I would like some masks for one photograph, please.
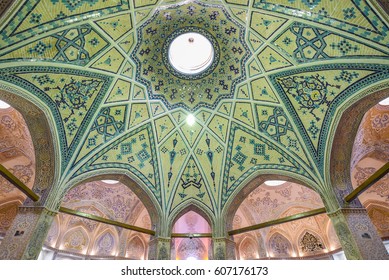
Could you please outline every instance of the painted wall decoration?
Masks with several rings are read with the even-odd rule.
[[[345,103],[350,104],[362,98],[366,90],[374,85],[380,90],[389,79],[388,56],[389,52],[388,23],[383,11],[367,0],[338,1],[324,0],[317,1],[229,0],[217,2],[197,0],[189,1],[102,0],[86,1],[49,0],[20,0],[0,18],[0,88],[33,102],[45,112],[50,124],[60,165],[53,192],[48,205],[59,205],[70,180],[81,181],[95,174],[118,173],[129,175],[148,194],[163,217],[167,219],[178,209],[195,202],[211,214],[213,220],[220,219],[225,208],[248,180],[257,174],[265,173],[290,176],[303,182],[325,197],[330,186],[325,176],[336,117]],[[167,49],[174,38],[185,31],[196,31],[208,38],[215,48],[215,61],[205,72],[192,76],[177,73],[167,60]],[[387,114],[382,112],[369,116],[376,133],[388,128]],[[117,197],[110,202],[117,204],[116,218],[124,219],[128,213],[123,210],[126,202]],[[9,166],[25,179],[35,171],[26,163],[21,167]],[[13,121],[2,115],[0,121],[1,131],[9,131]],[[266,202],[268,208],[280,203],[273,198],[266,198],[266,191],[257,204]],[[78,234],[78,243],[67,242],[73,249],[86,244]],[[193,126],[186,124],[186,117],[191,112],[196,120]],[[288,197],[288,189],[275,195]],[[7,93],[3,101],[13,101]],[[6,153],[0,152],[0,158],[6,157]]]
[[[274,257],[286,257],[291,256],[292,250],[292,246],[288,239],[283,236],[283,235],[279,233],[274,233],[271,237],[269,241],[269,245],[272,253]]]
[[[325,249],[325,245],[323,243],[318,237],[311,233],[307,232],[302,236],[302,237],[299,244],[300,246],[300,250],[304,253],[312,253],[316,251],[321,251]]]

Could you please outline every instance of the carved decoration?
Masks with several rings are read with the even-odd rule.
[[[299,241],[300,249],[303,253],[313,253],[317,251],[322,251],[324,248],[325,250],[325,245],[323,243],[320,239],[320,238],[315,235],[308,232],[306,232]]]
[[[292,246],[289,240],[281,234],[279,233],[274,233],[271,237],[269,241],[270,249],[274,256],[277,257],[287,257],[291,255],[292,250]]]
[[[177,257],[180,259],[184,260],[190,257],[192,258],[199,259],[203,259],[207,258],[207,252],[206,248],[204,244],[201,240],[196,238],[190,239],[187,238],[182,240],[178,247],[177,252]]]

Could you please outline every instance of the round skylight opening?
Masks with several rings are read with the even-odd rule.
[[[103,183],[108,184],[116,184],[120,181],[114,180],[101,180]]]
[[[389,106],[389,97],[385,99],[380,101],[379,104],[385,106]]]
[[[0,101],[0,109],[6,109],[10,107],[11,106],[7,103],[1,100]]]
[[[265,184],[268,186],[278,186],[283,184],[287,181],[277,180],[267,180],[269,181],[265,181]]]
[[[196,120],[195,116],[193,114],[189,114],[186,119],[186,123],[190,126],[193,126],[195,124]]]
[[[189,32],[180,35],[174,39],[171,43],[169,47],[168,53],[169,63],[179,72],[183,74],[192,75],[200,73],[207,69],[212,63],[214,59],[214,49],[212,43],[204,36],[198,33],[194,32]]]

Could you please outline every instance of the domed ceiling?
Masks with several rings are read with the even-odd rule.
[[[213,215],[218,216],[235,190],[255,172],[290,175],[320,191],[329,185],[324,175],[330,140],[329,134],[336,120],[334,116],[342,105],[361,98],[361,93],[374,85],[376,90],[387,86],[389,75],[388,53],[389,39],[387,16],[375,1],[289,0],[169,1],[143,0],[19,0],[1,17],[0,36],[0,87],[34,102],[49,113],[59,152],[58,188],[63,188],[71,180],[86,178],[89,174],[123,172],[142,183],[166,217],[187,202],[196,201]],[[213,63],[204,71],[195,75],[184,75],[170,65],[167,55],[170,43],[178,36],[188,31],[200,33],[211,42],[214,52]],[[191,126],[184,121],[189,112],[195,116],[195,124]],[[17,107],[11,96],[4,95],[7,102]]]

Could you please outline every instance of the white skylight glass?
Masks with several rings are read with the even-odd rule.
[[[10,107],[10,105],[5,102],[1,100],[0,101],[0,109],[6,109]]]
[[[210,41],[204,36],[198,33],[192,32],[188,32],[180,35],[171,42],[168,52],[170,64],[178,71],[182,73],[191,75],[195,74],[200,73],[208,68],[212,64],[214,56],[214,50],[212,45]]]
[[[379,102],[380,105],[388,106],[389,104],[389,97]]]
[[[114,180],[100,180],[104,183],[109,184],[116,184],[120,181]]]
[[[268,180],[270,181],[265,181],[265,184],[268,186],[278,186],[283,184],[287,181],[277,180]]]

